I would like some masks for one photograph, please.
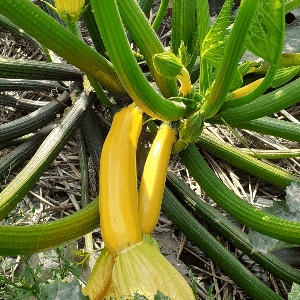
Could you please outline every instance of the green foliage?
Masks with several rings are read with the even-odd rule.
[[[255,14],[251,23],[249,33],[247,37],[245,42],[245,46],[248,50],[272,64],[275,63],[278,57],[281,53],[282,47],[282,33],[284,33],[283,15],[283,11],[284,1],[280,0],[263,0],[259,2]]]
[[[196,296],[197,292],[197,283],[194,278],[194,275],[191,269],[190,269],[188,274],[190,277],[192,281],[192,287],[194,295]]]
[[[66,259],[64,253],[64,245],[56,249],[57,256],[44,255],[44,258],[53,259],[60,261],[58,267],[51,269],[52,276],[48,281],[43,282],[42,272],[44,267],[43,264],[37,265],[34,269],[30,265],[30,255],[22,257],[21,262],[17,262],[7,265],[7,258],[3,259],[0,272],[0,282],[3,282],[5,285],[4,289],[0,290],[0,295],[5,299],[19,299],[17,300],[28,299],[34,297],[40,300],[55,299],[76,299],[78,300],[89,299],[88,297],[83,295],[81,290],[81,286],[78,280],[79,278],[79,271],[76,264]],[[15,277],[15,269],[18,264],[23,264],[24,266],[22,273],[18,273]],[[65,281],[65,278],[72,274],[76,277],[72,282]],[[7,276],[8,271],[12,274]]]
[[[212,283],[210,287],[209,286],[208,296],[206,300],[213,300],[217,299],[217,297],[213,295],[213,289],[214,287],[217,283],[217,281],[213,282],[215,283]],[[230,300],[231,296],[229,296],[227,300]]]
[[[292,289],[288,296],[288,300],[298,300],[300,297],[300,285],[295,283],[292,285]]]
[[[48,284],[41,284],[40,287],[40,291],[39,295],[40,299],[54,299],[61,300],[65,299],[84,300],[84,299],[88,300],[90,298],[89,297],[82,294],[80,282],[76,279],[75,279],[71,282],[62,281],[58,279],[55,280]]]

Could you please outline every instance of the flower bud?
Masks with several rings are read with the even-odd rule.
[[[169,52],[165,52],[163,53],[155,54],[153,58],[153,62],[156,69],[158,73],[165,77],[173,79],[174,78],[178,75],[182,74],[181,73],[182,68],[184,67],[180,60],[175,55],[175,54]]]
[[[201,135],[204,125],[204,119],[203,112],[201,111],[196,111],[196,112],[189,116],[185,121],[179,128],[179,137],[184,141],[187,143],[194,143],[198,141],[200,135]]]

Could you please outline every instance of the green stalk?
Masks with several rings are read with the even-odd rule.
[[[116,74],[113,68],[106,59],[76,37],[65,28],[28,0],[0,0],[0,10],[2,14],[45,46],[53,51],[73,65],[85,72],[86,74],[94,76],[103,86],[114,94],[118,96],[124,95],[124,91]]]
[[[183,234],[203,251],[205,255],[211,259],[223,269],[237,285],[238,285],[249,295],[256,300],[281,300],[283,299],[266,286],[255,276],[236,258],[226,249],[202,226],[190,214],[179,202],[166,186],[163,199],[162,207],[167,216],[170,218],[175,225]]]
[[[202,44],[204,40],[210,29],[210,19],[208,1],[204,0],[198,0],[197,3],[197,15],[199,27],[198,32],[198,40],[200,51],[200,73],[198,73],[200,88],[201,93],[204,95],[206,90],[207,90],[211,83],[212,72],[212,68],[208,61],[205,59],[201,58],[202,54],[201,52]],[[192,79],[192,74],[191,77]]]
[[[267,89],[271,85],[277,70],[281,57],[283,47],[284,43],[285,29],[285,9],[280,9],[280,15],[276,17],[276,27],[275,31],[278,30],[279,32],[279,38],[276,38],[276,46],[274,50],[274,47],[269,50],[273,52],[270,58],[262,57],[267,59],[270,64],[269,69],[264,79],[260,85],[254,90],[247,95],[233,100],[225,102],[226,108],[241,106],[249,103],[263,94]],[[283,0],[279,4],[284,5]],[[270,37],[270,41],[272,41],[272,33]],[[268,31],[268,29],[265,30]]]
[[[131,1],[117,0],[118,8],[126,28],[135,42],[141,53],[144,57],[156,83],[165,98],[168,98],[173,96],[177,96],[178,91],[177,87],[177,83],[175,79],[166,78],[160,75],[156,70],[153,63],[153,55],[164,52],[164,49],[156,34],[143,13],[141,9],[135,1]]]
[[[90,76],[87,76],[88,79],[90,83],[95,91],[101,102],[105,105],[109,107],[115,105],[115,103],[114,101],[109,99],[102,88],[98,81],[94,78]]]
[[[76,128],[76,127],[83,118],[87,110],[93,104],[93,99],[87,96],[84,91],[79,97],[56,127],[50,133],[36,152],[32,159],[29,162],[23,169],[0,194],[0,220],[3,220],[7,215],[23,198],[37,181],[41,175],[51,164]]]
[[[47,62],[52,62],[52,60],[51,56],[47,47],[45,47],[42,43],[41,46],[45,54]]]
[[[149,17],[150,12],[153,4],[154,0],[137,0],[137,2],[139,6],[145,15],[145,16]]]
[[[280,159],[293,158],[300,157],[300,150],[298,149],[278,150],[270,150],[256,149],[238,148],[240,152],[244,153],[248,155],[256,158],[269,159]]]
[[[51,80],[78,81],[82,81],[83,72],[71,65],[66,65],[59,63],[45,62],[41,61],[25,60],[16,59],[0,57],[0,70],[1,78],[23,79],[42,80]]]
[[[270,93],[261,96],[250,103],[240,107],[232,108],[228,109],[220,114],[225,121],[230,124],[234,124],[243,123],[250,120],[260,118],[273,113],[277,112],[290,106],[300,101],[300,85],[299,87],[300,77],[292,82]],[[217,117],[208,121],[212,123],[217,123],[221,124],[221,120],[218,120]]]
[[[261,252],[252,252],[253,247],[247,234],[231,222],[222,214],[202,199],[192,190],[178,178],[175,174],[168,172],[167,180],[167,184],[170,189],[178,199],[182,200],[198,214],[214,229],[253,260],[260,264],[263,268],[271,273],[278,278],[291,285],[295,282],[296,283],[300,284],[300,272],[279,259],[271,253],[265,254]]]
[[[89,5],[88,6],[84,14],[83,13],[83,18],[93,42],[96,50],[97,52],[104,56],[106,51],[101,37],[97,26],[92,8],[90,4],[90,0],[86,0],[85,2],[85,6]]]
[[[10,139],[14,139],[26,134],[33,132],[38,129],[52,121],[58,113],[62,113],[63,111],[71,101],[68,93],[64,92],[57,100],[53,100],[42,107],[22,117],[18,118],[6,123],[0,124],[0,141],[6,141]]]
[[[300,142],[300,124],[295,123],[277,119],[269,117],[263,117],[258,119],[257,119],[238,124],[234,124],[233,126],[239,128],[250,130],[268,135],[271,135],[294,141]]]
[[[290,243],[300,244],[300,223],[286,220],[279,218],[255,208],[250,204],[240,198],[224,185],[206,163],[198,151],[195,145],[190,144],[187,148],[179,153],[181,159],[189,171],[190,175],[195,179],[211,199],[233,217],[246,226],[251,228],[253,230],[268,236]]]
[[[243,0],[241,4],[228,41],[225,51],[223,59],[211,92],[208,98],[202,107],[206,119],[212,118],[219,110],[223,103],[229,90],[232,79],[241,55],[246,37],[249,27],[257,6],[258,0]]]
[[[69,31],[77,37],[82,40],[82,37],[78,21],[74,22],[67,22],[67,26]]]
[[[109,100],[98,81],[93,77],[87,75],[87,78],[95,91],[100,100],[104,105],[109,106],[113,106],[114,104],[113,102]],[[68,28],[70,31],[71,32],[80,39],[83,40],[79,25],[78,21],[77,21],[73,23],[71,22],[67,22]]]
[[[101,1],[93,0],[91,1],[97,24],[107,51],[117,73],[123,85],[130,96],[144,112],[153,117],[165,120],[176,120],[185,115],[187,110],[184,104],[174,103],[160,96],[151,86],[144,76],[135,59],[128,43],[115,1]]]
[[[154,21],[152,25],[152,27],[155,32],[157,32],[167,10],[169,2],[169,0],[162,0],[160,4],[160,6]]]
[[[172,26],[172,35],[171,39],[172,51],[175,55],[178,55],[178,51],[182,41],[187,48],[188,53],[191,55],[193,51],[195,42],[194,39],[197,26],[196,13],[197,0],[173,0]]]
[[[22,36],[25,39],[34,45],[38,49],[44,49],[37,41],[25,32],[20,28],[13,23],[8,19],[1,14],[0,15],[0,26],[5,29],[12,33]],[[46,52],[45,53],[46,55]]]
[[[204,40],[210,29],[210,21],[209,8],[208,1],[204,0],[197,0],[197,19],[199,27],[198,34],[198,39],[200,50]]]
[[[1,225],[0,244],[0,256],[9,255],[27,255],[43,251],[64,244],[69,241],[76,239],[90,232],[99,226],[100,222],[99,213],[99,201],[97,197],[93,202],[81,210],[71,215],[56,221],[43,224],[24,226],[19,226]]]
[[[215,138],[213,138],[208,134],[203,131],[197,144],[205,149],[210,153],[223,160],[253,175],[270,183],[278,186],[284,189],[293,182],[296,182],[300,184],[300,178],[285,170],[275,165],[261,161],[247,154],[243,153],[237,148],[233,147],[226,143],[220,141]]]
[[[79,127],[76,131],[76,137],[78,152],[80,166],[81,174],[81,204],[82,208],[86,207],[89,203],[89,185],[88,174],[87,159],[86,155],[84,139],[84,135],[82,129]],[[85,240],[85,245],[86,249],[89,253],[93,251],[93,242],[92,233],[90,232],[84,236]]]

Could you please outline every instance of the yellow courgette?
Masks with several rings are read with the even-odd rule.
[[[113,121],[111,129],[105,141],[101,155],[100,166],[100,182],[99,201],[101,233],[107,249],[113,257],[117,256],[118,252],[125,248],[130,244],[136,244],[142,240],[142,233],[138,213],[137,171],[136,170],[136,151],[138,139],[142,126],[142,111],[131,104],[116,114]]]
[[[168,165],[171,152],[175,139],[176,130],[172,129],[169,125],[164,124],[158,132],[148,155],[145,165],[141,180],[139,195],[139,215],[142,231],[147,234],[151,234],[158,220],[164,189]]]
[[[231,93],[233,93],[233,97],[230,99],[234,99],[239,98],[248,94],[257,88],[261,83],[264,79],[265,78],[261,78],[245,86],[235,90]]]

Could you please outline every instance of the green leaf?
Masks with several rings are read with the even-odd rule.
[[[40,285],[40,289],[41,291],[39,295],[40,299],[59,300],[67,299],[78,300],[82,300],[89,299],[89,297],[84,295],[83,295],[81,286],[78,280],[76,279],[75,279],[71,282],[65,282],[58,280],[56,280],[50,284],[42,284]]]
[[[270,237],[261,234],[257,232],[250,231],[249,236],[251,242],[253,246],[253,252],[257,251],[261,251],[265,253],[269,253],[275,250],[291,247],[295,247],[299,244],[293,244],[282,241],[279,241]],[[262,211],[273,215],[278,216],[284,219],[294,221],[299,221],[297,216],[289,209],[289,203],[286,201],[275,201],[271,207],[262,207]]]
[[[162,292],[158,291],[157,290],[157,294],[154,296],[154,300],[170,300],[170,298],[164,295],[163,294]]]
[[[202,45],[202,59],[207,59],[215,69],[219,70],[221,66],[222,60],[224,56],[225,51],[225,47],[228,41],[230,32],[229,28],[231,24],[231,12],[233,1],[231,0],[226,0],[220,13],[217,19],[209,32],[205,38]],[[240,74],[236,68],[231,86],[231,89],[235,89],[242,85],[242,78]]]
[[[290,67],[282,69],[277,70],[274,77],[272,82],[271,87],[276,88],[282,85],[283,85],[297,75],[297,74],[300,70],[300,66],[292,66],[294,67]]]
[[[206,57],[208,51],[209,52],[214,51],[215,53],[220,55],[220,53],[221,49],[225,47],[226,39],[224,39],[228,36],[229,32],[228,26],[229,28],[230,24],[231,10],[233,4],[233,0],[226,0],[218,17],[208,33],[205,38],[202,45],[202,57]],[[216,51],[212,50],[216,47],[219,49]]]
[[[215,280],[214,284],[213,282],[209,288],[208,295],[209,298],[212,297],[213,289],[217,282]]]
[[[291,292],[288,295],[288,300],[299,300],[300,296],[300,285],[296,284],[298,283],[293,283]]]
[[[26,263],[25,267],[24,272],[23,270],[22,276],[25,280],[25,285],[28,286],[31,284],[32,277],[31,274],[31,270],[30,268]]]
[[[280,0],[261,0],[258,4],[256,11],[251,23],[248,35],[245,42],[245,46],[249,51],[258,56],[273,64],[277,61],[279,55],[281,54],[283,42],[282,41],[284,33],[284,24],[283,20],[284,16],[284,1]]]

